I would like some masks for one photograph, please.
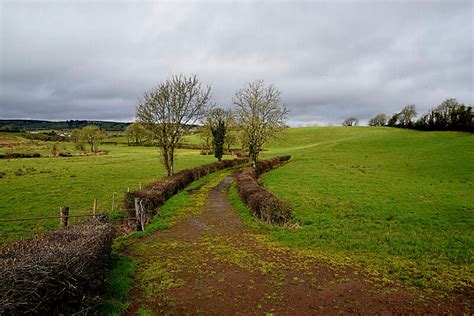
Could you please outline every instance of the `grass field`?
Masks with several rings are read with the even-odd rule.
[[[117,192],[115,199],[115,210],[120,209],[122,205],[123,194],[130,188],[132,190],[164,176],[165,171],[160,161],[158,149],[150,147],[107,146],[103,145],[99,149],[108,151],[108,155],[96,156],[72,157],[52,157],[25,159],[8,159],[0,160],[0,218],[47,216],[59,215],[59,206],[64,205],[70,206],[71,210],[91,210],[94,198],[98,200],[97,210],[102,211],[111,209],[113,192]],[[214,161],[214,157],[201,155],[195,150],[178,150],[177,169],[182,169]],[[37,224],[30,222],[12,223],[0,223],[0,232],[10,232],[30,229]],[[57,227],[59,220],[40,222],[48,228]],[[29,143],[30,151],[41,152],[47,144],[33,146]],[[28,142],[22,139],[18,139],[25,147]],[[73,147],[73,144],[64,143],[60,146]]]
[[[423,132],[384,128],[350,127],[327,127],[290,129],[279,141],[269,145],[269,151],[264,155],[292,154],[292,161],[284,166],[265,175],[263,179],[266,186],[293,206],[295,219],[302,225],[296,230],[276,229],[272,232],[274,238],[289,245],[317,251],[335,260],[362,263],[373,271],[403,279],[409,283],[431,287],[451,288],[473,281],[474,221],[474,136],[466,133],[444,132]]]
[[[474,135],[454,132],[423,132],[386,128],[348,127],[316,127],[287,129],[279,140],[268,145],[263,157],[286,154],[292,154],[292,161],[262,177],[264,184],[294,208],[294,218],[301,225],[296,230],[264,226],[273,238],[287,245],[317,254],[335,262],[364,265],[371,272],[388,281],[400,279],[412,284],[433,288],[450,289],[473,282],[474,222]],[[91,209],[93,199],[98,198],[98,210],[111,209],[112,192],[117,192],[116,205],[121,206],[123,194],[128,188],[133,189],[165,175],[156,148],[144,147],[112,146],[99,146],[109,153],[103,156],[0,160],[0,218],[58,215],[60,205],[69,205],[73,211]],[[213,156],[200,156],[198,151],[178,150],[177,169],[185,168],[213,161]],[[22,144],[20,150],[43,150],[47,154],[49,145],[41,142],[35,145],[23,139],[3,140]],[[25,222],[20,224],[7,223],[0,226],[2,232],[30,229],[33,224]],[[47,222],[47,227],[57,227],[58,220]],[[189,143],[200,142],[196,135],[188,139]],[[70,149],[74,144],[60,144]]]

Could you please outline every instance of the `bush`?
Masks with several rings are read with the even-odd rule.
[[[245,168],[237,175],[237,189],[241,198],[252,211],[254,216],[264,222],[279,225],[284,225],[291,220],[292,209],[288,204],[281,201],[275,195],[258,184],[258,176],[270,170],[279,166],[282,162],[287,161],[292,157],[290,156],[281,156],[257,162],[256,168]]]
[[[79,312],[93,313],[100,302],[99,296],[103,289],[105,282],[105,271],[110,262],[111,245],[114,233],[112,224],[103,224],[96,221],[92,221],[82,224],[74,225],[62,230],[47,233],[44,237],[1,245],[0,250],[0,314],[69,314]]]
[[[26,158],[38,158],[42,156],[38,153],[30,153],[32,154],[24,153],[9,153],[7,154],[2,154],[0,155],[0,159],[7,159]]]
[[[248,158],[238,158],[231,160],[225,160],[203,165],[193,168],[183,170],[171,176],[164,178],[157,182],[152,183],[139,190],[128,192],[126,193],[124,203],[127,210],[131,217],[135,217],[135,208],[134,204],[135,198],[139,198],[147,211],[152,216],[156,214],[158,207],[162,205],[169,198],[183,189],[188,185],[196,180],[213,172],[238,165],[243,163],[248,162]]]

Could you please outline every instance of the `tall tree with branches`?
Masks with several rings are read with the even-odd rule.
[[[270,139],[275,137],[279,131],[285,128],[285,123],[288,116],[289,112],[285,105],[281,101],[281,92],[272,85],[266,85],[261,79],[253,82],[248,83],[241,89],[236,92],[232,102],[237,106],[237,111],[245,137],[244,141],[249,152],[254,167],[256,166],[256,162],[264,144]]]
[[[210,87],[202,88],[201,84],[196,75],[191,76],[175,75],[168,79],[149,91],[145,92],[142,99],[136,108],[136,114],[140,122],[151,131],[158,140],[164,165],[170,177],[174,172],[175,152],[178,144],[189,130],[189,127],[204,117],[210,106]]]

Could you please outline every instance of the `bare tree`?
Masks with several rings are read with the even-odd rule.
[[[375,115],[374,117],[370,119],[368,123],[370,127],[371,126],[383,126],[386,124],[387,120],[388,119],[386,114],[382,113]]]
[[[413,121],[412,120],[416,117],[417,113],[415,105],[406,105],[399,114],[399,121],[401,126],[404,127],[408,127],[413,125]]]
[[[139,120],[143,125],[153,132],[154,136],[158,139],[158,143],[161,149],[162,156],[165,167],[169,177],[173,174],[174,170],[175,152],[177,145],[189,129],[189,126],[194,124],[205,116],[209,106],[211,88],[209,86],[204,89],[201,88],[201,84],[196,75],[188,77],[181,75],[175,75],[163,82],[153,89],[144,93],[143,100],[141,100],[136,109],[136,113]]]
[[[345,126],[358,126],[359,122],[359,120],[357,118],[353,117],[348,117],[350,118],[346,118],[343,122],[342,125]]]
[[[232,102],[236,105],[243,132],[245,136],[244,143],[248,149],[252,160],[253,165],[255,168],[258,157],[263,145],[271,138],[275,137],[277,133],[285,127],[285,122],[289,113],[285,105],[281,104],[280,91],[272,85],[266,86],[262,80],[258,80],[247,84],[241,89],[236,92]]]

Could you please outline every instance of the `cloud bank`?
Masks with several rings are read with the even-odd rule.
[[[447,98],[454,97],[467,104],[474,104],[473,83],[473,3],[469,1],[422,1],[388,2],[366,1],[313,2],[307,1],[286,2],[274,1],[195,2],[89,1],[5,1],[0,3],[0,118],[133,120],[135,105],[143,92],[173,74],[197,74],[203,83],[211,85],[214,103],[229,109],[234,92],[248,81],[262,79],[280,89],[284,103],[291,109],[291,125],[313,123],[339,125],[346,116],[355,116],[364,121],[380,111],[391,115],[406,104],[415,103],[421,113]]]

